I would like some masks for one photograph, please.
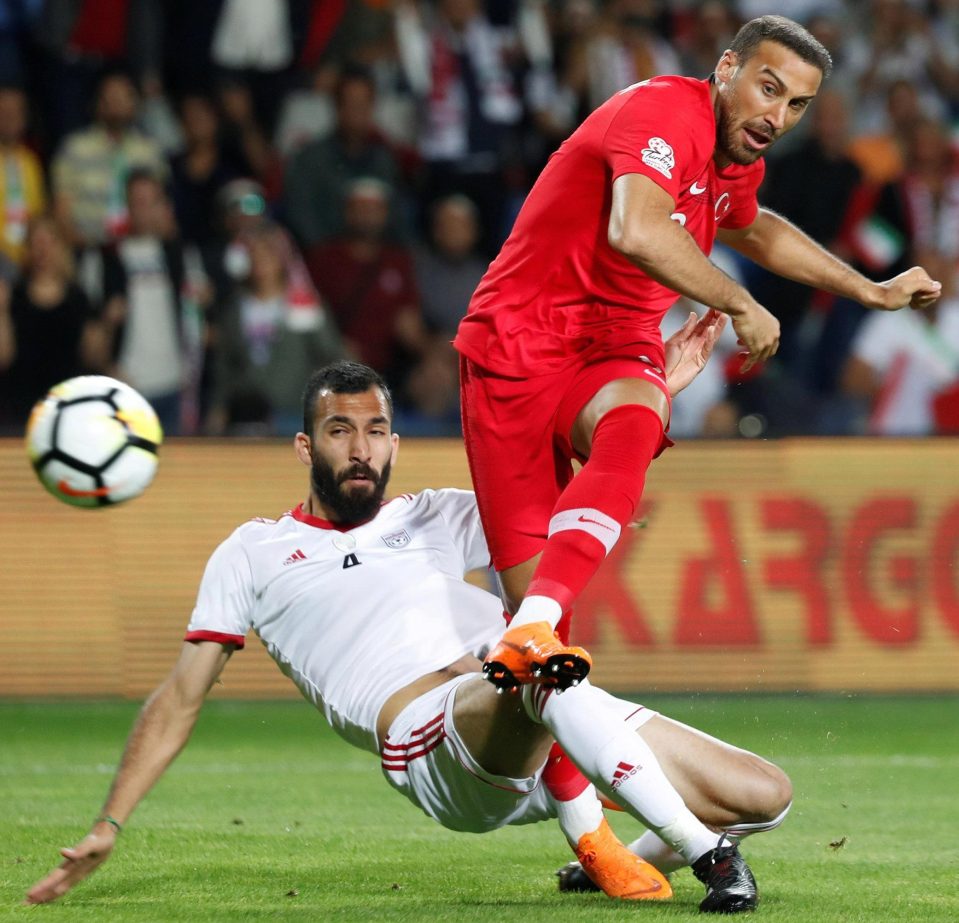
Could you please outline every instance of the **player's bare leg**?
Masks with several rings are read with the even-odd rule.
[[[458,734],[479,764],[490,773],[515,778],[532,776],[542,767],[553,744],[553,738],[544,727],[531,721],[519,694],[498,695],[487,682],[466,682],[458,688],[454,706],[454,720]],[[579,860],[599,889],[611,897],[630,900],[665,899],[672,895],[668,881],[651,865],[627,849],[615,836],[600,812],[595,828],[584,833],[571,844]]]

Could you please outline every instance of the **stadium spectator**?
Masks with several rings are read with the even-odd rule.
[[[738,28],[738,23],[731,5],[725,0],[708,0],[697,4],[691,14],[691,23],[683,40],[677,43],[680,57],[680,72],[688,76],[701,78],[710,74],[723,51],[728,47]]]
[[[232,77],[221,77],[217,84],[215,96],[222,119],[222,131],[224,144],[228,149],[240,152],[248,165],[251,174],[264,184],[266,194],[272,202],[278,197],[281,180],[281,164],[269,141],[269,137],[256,112],[251,91],[243,81]]]
[[[879,186],[899,180],[905,169],[907,151],[917,125],[924,118],[921,101],[915,85],[907,80],[896,80],[888,88],[886,101],[887,111],[887,124],[885,130],[877,134],[860,134],[852,138],[848,148],[848,156],[855,161],[865,179],[874,186]]]
[[[779,0],[775,4],[775,13],[803,23],[817,15],[828,14],[840,15],[846,12],[845,0]],[[770,5],[768,0],[734,0],[734,4],[737,14],[743,22],[766,14],[770,12]]]
[[[31,32],[45,4],[45,0],[24,0],[18,3],[0,3],[0,85],[24,85],[28,76],[27,58]]]
[[[144,168],[160,178],[166,175],[166,161],[158,144],[135,129],[139,97],[131,79],[123,73],[113,72],[103,77],[98,87],[94,122],[90,126],[67,137],[52,164],[52,180],[55,212],[70,242],[77,247],[99,245],[118,239],[127,231],[129,218],[126,199],[126,179],[131,169]]]
[[[917,88],[926,113],[935,118],[944,118],[947,111],[945,96],[955,84],[959,59],[959,47],[948,33],[933,33],[925,24],[922,16],[910,0],[872,0],[861,5],[858,29],[852,30],[846,41],[844,63],[837,71],[837,84],[854,88],[853,127],[855,134],[877,134],[887,129],[886,100],[889,88],[897,80],[908,80]]]
[[[564,0],[552,11],[550,35],[550,59],[548,67],[535,67],[527,79],[526,95],[533,121],[534,135],[526,145],[536,152],[536,162],[529,165],[537,171],[556,147],[590,111],[589,86],[589,49],[591,38],[599,23],[595,0]]]
[[[7,282],[0,282],[0,425],[6,433],[22,434],[30,408],[54,384],[87,371],[97,370],[100,354],[97,348],[97,331],[90,302],[75,281],[73,256],[56,223],[48,217],[38,217],[29,222],[25,243],[22,274],[12,288]]]
[[[842,392],[859,403],[861,413],[855,431],[884,436],[924,436],[942,432],[956,433],[959,416],[959,301],[956,297],[956,264],[953,255],[926,253],[921,254],[925,264],[938,273],[943,282],[943,295],[938,303],[921,310],[867,316],[857,333],[841,377]]]
[[[372,367],[383,370],[391,384],[401,385],[408,372],[429,347],[429,338],[423,321],[410,250],[388,238],[391,189],[378,179],[365,178],[352,181],[346,189],[345,230],[340,236],[307,250],[306,262],[316,287],[328,305],[353,354]]]
[[[159,88],[163,62],[167,15],[166,0],[47,0],[44,4],[33,34],[42,51],[39,63],[40,100],[50,148],[56,147],[68,135],[81,129],[89,115],[89,102],[96,94],[105,69],[126,68],[136,84],[153,89]]]
[[[335,114],[333,95],[338,76],[337,67],[325,63],[315,68],[306,86],[293,90],[284,97],[280,108],[274,140],[274,145],[283,159],[288,160],[307,143],[318,138],[325,138],[334,130]]]
[[[198,386],[206,327],[203,311],[210,301],[210,292],[198,251],[177,239],[172,209],[161,181],[148,171],[136,170],[128,175],[126,199],[129,211],[129,232],[119,242],[85,252],[81,272],[88,294],[104,303],[102,321],[112,374],[132,385],[151,402],[168,436],[183,432],[184,399],[197,400],[190,390]]]
[[[864,184],[853,195],[842,233],[842,245],[857,267],[872,278],[879,279],[906,269],[918,253],[946,253],[959,260],[959,178],[947,134],[941,124],[922,117],[912,126],[905,154],[906,171],[899,180],[880,187]],[[812,383],[819,393],[835,395],[836,402],[823,408],[826,415],[819,428],[827,434],[843,434],[853,425],[839,385],[840,374],[859,326],[866,319],[866,311],[859,305],[846,299],[837,299],[830,306],[814,355]]]
[[[657,75],[681,73],[681,67],[678,53],[658,32],[663,7],[658,0],[612,0],[605,9],[606,29],[596,34],[589,44],[590,103],[594,109],[623,88]]]
[[[458,359],[450,344],[459,322],[465,314],[470,298],[486,267],[486,261],[478,254],[479,228],[479,212],[470,199],[461,195],[451,195],[434,203],[431,214],[429,243],[414,250],[414,271],[424,321],[429,335],[424,353],[411,370],[397,401],[397,417],[407,435],[454,436],[461,434],[458,392]]]
[[[245,278],[218,318],[212,406],[206,427],[211,434],[292,435],[300,426],[301,385],[312,370],[344,355],[343,345],[334,320],[319,301],[302,299],[302,291],[290,284],[288,238],[276,225],[264,221],[243,234],[249,269]]]
[[[485,249],[493,251],[507,233],[509,189],[504,180],[505,165],[517,157],[518,128],[523,112],[519,90],[509,67],[503,30],[493,26],[478,0],[441,0],[428,14],[407,0],[396,5],[397,42],[404,75],[418,102],[420,151],[425,167],[425,203],[455,192],[469,195],[481,210]]]
[[[221,135],[221,120],[215,104],[209,96],[192,94],[182,98],[179,107],[186,149],[173,157],[171,163],[172,196],[178,225],[183,239],[202,245],[210,243],[215,235],[216,202],[219,191],[228,182],[250,174],[251,169],[241,152],[227,149]]]
[[[418,247],[414,254],[415,275],[424,320],[430,330],[441,335],[448,340],[452,338],[460,321],[465,314],[470,299],[488,263],[480,255],[477,248],[480,236],[479,213],[473,202],[465,196],[451,195],[434,203],[431,214],[429,245]]]
[[[202,248],[204,265],[213,285],[217,304],[223,303],[231,295],[235,285],[247,277],[249,270],[249,261],[244,241],[244,235],[267,219],[267,206],[263,186],[254,180],[245,177],[229,181],[220,190],[215,200],[214,227],[215,234]]]
[[[27,101],[23,90],[12,86],[0,86],[0,157],[4,166],[0,175],[0,214],[3,222],[0,237],[0,276],[12,278],[16,268],[22,263],[28,225],[31,220],[45,212],[47,203],[43,170],[38,157],[23,141],[27,125]]]
[[[243,89],[249,97],[248,118],[260,126],[267,138],[272,135],[278,110],[277,101],[281,99],[290,87],[295,54],[291,0],[275,0],[269,4],[257,0],[219,0],[219,12],[213,30],[210,52],[214,64],[232,88]],[[248,124],[245,117],[241,124]]]
[[[303,247],[310,248],[344,232],[346,191],[351,181],[364,177],[376,178],[400,193],[390,217],[390,227],[394,234],[405,232],[400,161],[389,143],[384,140],[373,122],[375,84],[367,71],[353,68],[344,72],[337,83],[335,95],[336,118],[334,131],[328,136],[310,141],[298,151],[286,167],[283,201],[286,221]]]
[[[350,744],[380,754],[388,783],[446,828],[478,832],[555,817],[592,879],[613,897],[662,900],[673,894],[664,873],[690,864],[707,891],[699,910],[723,914],[752,910],[758,901],[755,880],[730,838],[770,830],[784,821],[791,799],[791,783],[778,766],[585,683],[560,695],[501,697],[482,679],[477,654],[502,621],[501,600],[465,582],[465,571],[486,566],[489,556],[472,493],[435,489],[382,503],[398,445],[389,393],[375,372],[353,363],[342,363],[311,376],[303,400],[303,429],[294,439],[297,458],[311,472],[307,499],[279,520],[259,519],[240,527],[212,554],[178,661],[142,711],[101,812],[84,841],[62,852],[63,863],[29,890],[27,903],[45,903],[61,897],[108,859],[122,826],[187,743],[208,691],[252,628],[282,669]],[[590,813],[569,814],[561,791],[570,780],[555,777],[550,759],[554,736],[598,785],[650,828],[634,847],[660,865],[638,859],[615,839],[594,796]],[[689,376],[708,358],[707,326],[686,330]]]

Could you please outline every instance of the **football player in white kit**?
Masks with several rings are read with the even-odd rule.
[[[587,680],[561,694],[544,685],[526,686],[519,695],[501,695],[480,673],[484,651],[502,632],[502,604],[497,597],[464,581],[465,573],[490,563],[472,492],[450,489],[428,490],[382,502],[399,441],[391,431],[392,405],[387,387],[372,369],[346,361],[315,373],[304,394],[304,430],[295,437],[295,454],[311,473],[307,500],[276,520],[256,519],[241,526],[216,549],[207,564],[181,653],[170,675],[148,699],[133,729],[101,814],[83,841],[61,852],[65,861],[27,892],[28,903],[43,903],[59,898],[109,857],[121,826],[187,742],[208,690],[251,628],[283,671],[349,743],[380,755],[387,781],[429,815],[450,829],[477,832],[558,816],[584,870],[613,896],[661,900],[672,895],[666,873],[688,863],[707,888],[703,911],[730,912],[753,909],[758,900],[753,878],[734,844],[740,836],[778,826],[790,806],[791,786],[783,771],[761,758],[593,687]],[[539,783],[554,737],[606,798],[634,814],[649,828],[612,873],[596,859],[616,846],[592,787],[568,805],[558,804]],[[674,371],[678,391],[703,365],[723,323],[711,314],[685,328]]]

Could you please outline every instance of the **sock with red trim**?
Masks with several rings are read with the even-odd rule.
[[[616,543],[624,526],[631,521],[642,495],[646,471],[662,442],[663,424],[655,410],[643,405],[630,404],[616,407],[605,414],[595,428],[589,460],[561,494],[550,521],[547,541],[524,599],[510,627],[545,620],[555,627],[565,611],[570,608]]]
[[[528,713],[547,728],[583,773],[598,789],[615,798],[674,849],[690,864],[716,845],[717,836],[693,815],[663,771],[652,749],[629,722],[639,709],[636,705],[614,697],[584,681],[580,685],[558,694],[545,687],[523,687],[523,701]]]
[[[543,771],[542,780],[553,801],[559,824],[567,840],[574,848],[583,836],[594,832],[602,823],[604,816],[595,788],[580,772],[558,744],[554,743]]]

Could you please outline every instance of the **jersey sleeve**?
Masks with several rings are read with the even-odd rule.
[[[474,493],[470,491],[450,488],[436,490],[434,500],[443,518],[449,527],[452,538],[462,555],[465,565],[464,572],[477,569],[484,569],[490,566],[490,554],[480,520]]]
[[[215,550],[208,562],[199,588],[197,600],[185,637],[187,641],[209,640],[242,648],[245,642],[245,636],[252,625],[252,617],[255,594],[251,566],[238,534],[234,533]]]
[[[765,176],[765,162],[761,157],[755,164],[751,165],[747,172],[738,178],[730,190],[731,202],[730,208],[723,214],[718,223],[720,227],[731,230],[745,228],[756,220],[759,208],[757,196],[758,190]]]
[[[622,106],[610,122],[603,141],[604,155],[611,172],[611,181],[630,173],[642,174],[652,180],[678,201],[685,178],[697,176],[709,160],[703,153],[703,132],[710,132],[709,122],[700,111],[696,97],[685,88],[655,82],[632,90],[633,97]],[[714,141],[710,137],[709,150]]]

